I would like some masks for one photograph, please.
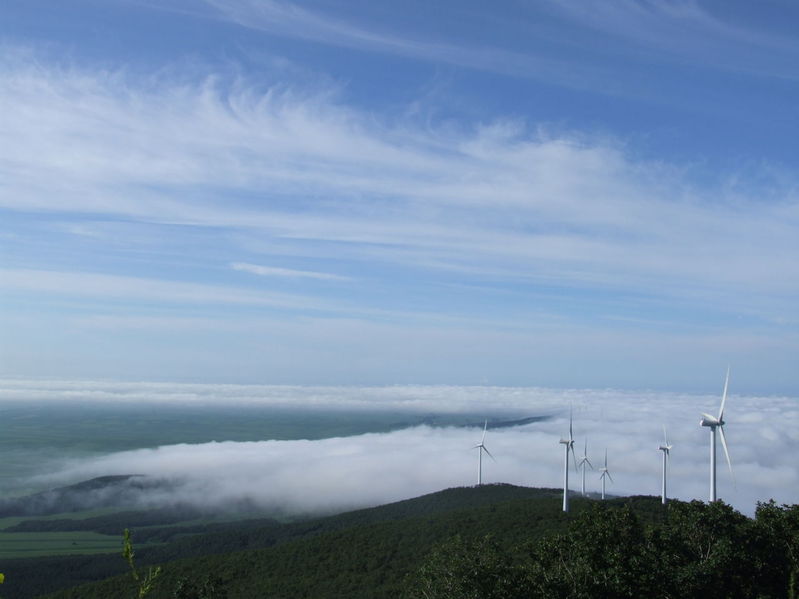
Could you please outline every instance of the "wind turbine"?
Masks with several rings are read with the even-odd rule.
[[[664,443],[657,448],[663,452],[662,471],[662,503],[664,506],[667,502],[667,468],[669,453],[672,447],[673,446],[668,444],[665,425],[663,426],[664,438]]]
[[[493,456],[485,446],[484,443],[485,438],[487,429],[487,419],[484,425],[484,429],[482,437],[480,443],[472,448],[473,449],[478,448],[478,477],[477,484],[479,487],[482,483],[482,452],[485,451],[492,459],[492,460],[496,461]]]
[[[586,464],[593,469],[594,469],[592,464],[587,456],[587,437],[584,446],[584,450],[583,455],[580,460],[578,464],[582,471],[581,490],[582,496],[586,496],[585,485]]]
[[[602,484],[601,499],[605,500],[605,492],[606,478],[613,482],[613,481],[607,466],[607,449],[605,450],[604,467],[599,469],[601,473],[600,477]]]
[[[729,376],[730,371],[728,366],[724,387],[722,400],[718,417],[703,413],[700,425],[710,428],[711,435],[710,446],[710,502],[714,502],[717,498],[716,489],[716,430],[718,429],[730,472],[733,477],[731,462],[724,432],[724,423],[723,416],[727,395]]]
[[[574,443],[572,427],[572,413],[570,409],[569,434],[569,439],[561,439],[559,443],[564,445],[564,480],[563,503],[563,511],[568,513],[569,509],[569,452],[571,452],[575,462],[575,469],[576,467],[576,458],[573,447]]]

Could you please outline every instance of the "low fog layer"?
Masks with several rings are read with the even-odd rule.
[[[350,410],[362,409],[442,413],[457,413],[487,410],[494,414],[517,414],[531,406],[536,408],[559,409],[565,396],[575,401],[581,397],[582,391],[539,388],[429,385],[368,386],[308,386],[129,382],[9,379],[1,379],[0,384],[0,401],[54,401],[114,404],[121,405],[127,403],[144,404],[254,406],[267,406],[279,408],[316,408]]]
[[[110,474],[143,474],[169,480],[171,486],[141,490],[138,502],[150,506],[183,502],[203,507],[222,508],[243,501],[294,512],[344,510],[402,499],[454,486],[474,485],[477,477],[477,453],[472,447],[479,442],[482,432],[479,428],[436,428],[421,426],[387,433],[308,441],[217,442],[163,446],[65,462],[58,472],[35,481],[58,485]],[[709,430],[699,426],[700,412],[717,413],[721,394],[697,396],[659,393],[439,387],[406,387],[402,388],[327,390],[283,388],[283,398],[300,404],[323,397],[326,405],[335,405],[335,397],[343,397],[343,406],[369,399],[369,406],[404,403],[416,410],[485,409],[488,418],[503,410],[536,414],[554,411],[555,418],[508,429],[488,430],[485,443],[497,461],[483,458],[483,481],[546,487],[561,487],[563,451],[558,439],[568,433],[569,405],[573,405],[575,448],[578,459],[588,438],[588,455],[596,469],[600,467],[606,447],[614,484],[608,486],[609,494],[660,494],[662,425],[666,424],[672,449],[669,477],[670,496],[688,500],[708,498]],[[793,398],[729,396],[726,410],[727,434],[736,482],[729,473],[720,443],[718,447],[718,496],[746,513],[752,513],[757,502],[772,498],[782,503],[799,503],[799,478],[794,457],[799,449],[799,401]],[[599,491],[598,471],[587,471],[587,490]],[[579,492],[580,476],[572,469],[571,488]]]

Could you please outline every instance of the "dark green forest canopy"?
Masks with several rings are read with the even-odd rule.
[[[615,597],[787,597],[796,574],[799,543],[799,506],[760,505],[754,518],[748,518],[723,503],[673,502],[664,508],[655,497],[619,498],[603,502],[576,497],[571,514],[562,514],[558,490],[492,485],[483,487],[455,489],[381,507],[295,523],[250,522],[240,526],[230,524],[153,549],[137,551],[137,562],[144,567],[155,562],[163,564],[163,573],[149,598],[204,597],[422,598]],[[9,577],[4,589],[9,597],[33,597],[36,593],[12,594],[12,580],[50,570],[54,579],[67,570],[60,588],[81,582],[73,577],[77,571],[86,582],[118,573],[117,577],[56,593],[50,597],[82,599],[128,597],[135,591],[120,555],[26,561],[2,566]]]
[[[573,521],[566,532],[526,544],[523,550],[510,551],[493,536],[471,541],[458,536],[436,548],[416,573],[408,599],[496,599],[641,597],[664,598],[795,598],[799,565],[799,506],[778,506],[772,502],[759,505],[754,519],[749,519],[722,502],[707,504],[694,500],[690,503],[674,502],[664,509],[664,518],[649,523],[629,504],[615,510],[604,504],[596,504]]]
[[[546,525],[558,524],[548,516],[559,514],[558,490],[517,487],[510,485],[487,485],[479,488],[454,488],[404,501],[329,517],[305,519],[297,522],[283,523],[268,519],[186,526],[136,526],[135,521],[146,524],[166,514],[136,514],[126,513],[70,522],[28,521],[25,529],[48,530],[54,527],[109,532],[116,526],[117,534],[127,527],[132,529],[134,543],[167,542],[166,545],[137,551],[137,561],[143,565],[170,562],[179,559],[214,554],[226,554],[262,548],[276,548],[282,544],[345,531],[355,537],[369,533],[368,526],[386,523],[410,539],[419,536],[410,546],[424,550],[458,532],[458,526],[477,517],[473,511],[488,510],[489,515],[479,527],[480,534],[487,534],[496,528],[497,515],[507,512],[514,517],[505,518],[511,524],[526,511]],[[10,596],[24,598],[120,574],[125,571],[123,561],[117,555],[98,555],[6,560],[0,566],[8,576],[5,589]],[[407,558],[415,565],[421,557],[417,555]],[[428,529],[428,521],[436,522],[435,527]],[[418,536],[416,530],[421,530],[424,535]]]

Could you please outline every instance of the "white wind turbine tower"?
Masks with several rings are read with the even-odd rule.
[[[716,430],[718,429],[725,454],[731,474],[732,476],[732,468],[724,431],[724,423],[723,416],[727,395],[729,376],[729,368],[728,366],[725,382],[722,400],[718,417],[703,413],[700,425],[710,428],[711,435],[710,446],[710,502],[716,501],[717,497],[716,488]]]
[[[664,438],[664,443],[657,448],[663,452],[662,471],[662,503],[664,506],[667,502],[667,469],[669,453],[672,447],[673,446],[668,444],[665,425],[663,426]]]
[[[568,513],[569,509],[569,452],[571,452],[575,462],[575,469],[576,467],[576,458],[573,447],[574,443],[572,427],[572,414],[570,409],[569,434],[569,439],[560,439],[560,443],[564,445],[564,479],[563,502],[563,511]]]
[[[585,486],[586,464],[593,470],[593,466],[587,456],[587,437],[584,446],[584,451],[580,461],[579,460],[578,466],[582,471],[581,490],[582,496],[586,496]]]
[[[479,444],[473,447],[473,449],[478,448],[478,475],[477,484],[479,487],[482,483],[482,452],[484,451],[495,461],[494,457],[487,449],[484,444],[487,428],[487,419],[484,424],[484,429],[483,434],[481,440]]]
[[[605,494],[606,478],[613,482],[607,464],[607,448],[605,451],[604,463],[604,467],[599,469],[601,473],[600,478],[602,482],[601,499],[605,500]]]

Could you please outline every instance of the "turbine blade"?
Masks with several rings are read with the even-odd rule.
[[[722,401],[721,404],[718,419],[720,422],[723,418],[723,414],[727,397],[727,393],[729,380],[730,369],[728,365],[728,367],[725,382]]]
[[[666,427],[664,423],[663,427],[664,437],[664,446],[668,446],[667,436]]]
[[[605,451],[604,463],[604,467],[607,468],[607,447]]]
[[[589,459],[587,457],[583,459],[593,471],[595,469]]]
[[[496,462],[495,458],[494,457],[485,446],[482,446],[482,449],[490,456],[492,460]]]
[[[731,461],[729,453],[723,426],[718,427],[722,444],[730,472],[732,477],[734,482],[735,479],[731,464]]]
[[[487,428],[487,419],[484,424],[484,429],[483,434],[481,440],[481,444],[484,442],[486,434]]]
[[[614,482],[611,475],[610,474],[608,470],[607,475],[608,477],[612,484]]]
[[[571,444],[570,447],[571,455],[572,453],[575,469],[576,472],[578,469],[576,457],[576,453],[575,455],[573,444]]]
[[[573,421],[572,406],[570,406],[570,411],[569,432],[569,441],[573,440]]]

